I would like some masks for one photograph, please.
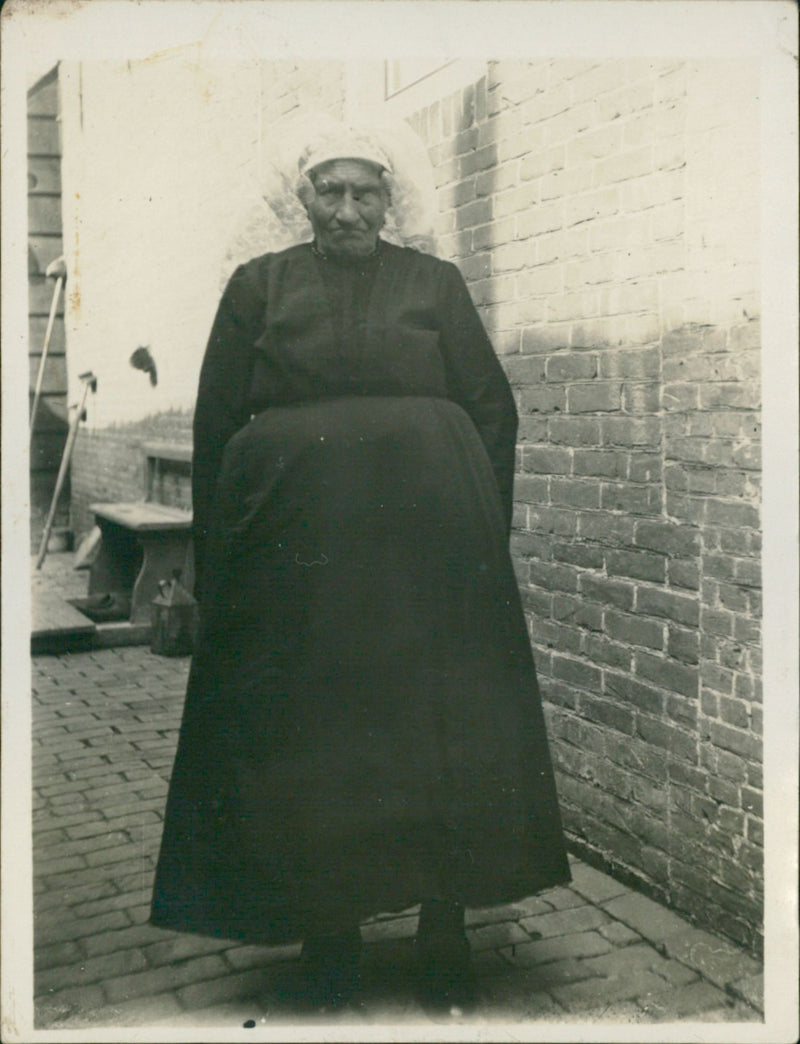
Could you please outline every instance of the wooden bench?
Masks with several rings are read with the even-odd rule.
[[[158,581],[172,578],[175,570],[181,570],[181,582],[191,591],[193,584],[191,537],[192,512],[147,501],[125,503],[97,503],[90,506],[102,535],[100,549],[90,569],[88,594],[116,592],[130,594],[131,602],[130,619],[131,624],[147,624],[150,620],[150,604],[159,592]]]

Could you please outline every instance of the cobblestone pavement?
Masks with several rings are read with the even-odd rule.
[[[302,994],[295,946],[270,948],[172,933],[147,924],[150,892],[189,661],[158,657],[142,646],[34,657],[33,688],[35,1025],[39,1029],[126,1026],[240,1028],[247,1023],[275,1027],[301,1019]],[[762,1019],[761,965],[737,946],[691,926],[676,914],[575,859],[572,884],[502,907],[468,912],[468,928],[482,991],[478,1012],[465,1021],[476,1025],[493,1021],[609,1021],[650,1023],[667,1021],[748,1022]],[[363,1026],[426,1019],[414,1001],[411,980],[411,942],[416,926],[414,911],[375,918],[364,926],[363,999],[353,1019]],[[59,561],[45,563],[53,583],[59,578]]]

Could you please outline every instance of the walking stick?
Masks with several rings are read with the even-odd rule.
[[[40,570],[44,560],[60,494],[66,477],[80,422],[83,416],[86,399],[89,390],[95,393],[97,386],[97,378],[90,372],[79,375],[79,380],[83,382],[83,388],[80,404],[77,408],[71,420],[66,444],[63,453],[54,491],[43,533],[35,568]]]
[[[56,282],[43,344],[29,424],[29,435],[32,439],[40,398],[49,346],[60,296],[66,277],[66,268],[63,256],[56,259],[47,266],[46,273],[47,278],[55,278]]]

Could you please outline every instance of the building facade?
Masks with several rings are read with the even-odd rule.
[[[65,447],[68,423],[64,317],[64,284],[46,276],[48,267],[62,255],[62,225],[58,77],[56,69],[31,86],[27,100],[28,252],[29,407],[33,425],[30,442],[30,530],[32,543],[38,545],[54,493],[61,457]],[[69,486],[57,503],[53,526],[67,528],[69,524]]]

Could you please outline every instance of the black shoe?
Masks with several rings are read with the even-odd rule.
[[[477,992],[468,939],[463,930],[439,932],[418,932],[415,941],[417,988],[417,998],[424,1009],[432,1014],[458,1016],[473,1010],[477,1002]]]
[[[310,936],[303,941],[301,958],[306,980],[307,998],[312,1008],[321,1013],[342,1009],[352,1001],[360,986],[359,966],[362,943],[360,932],[357,927],[328,935]]]

